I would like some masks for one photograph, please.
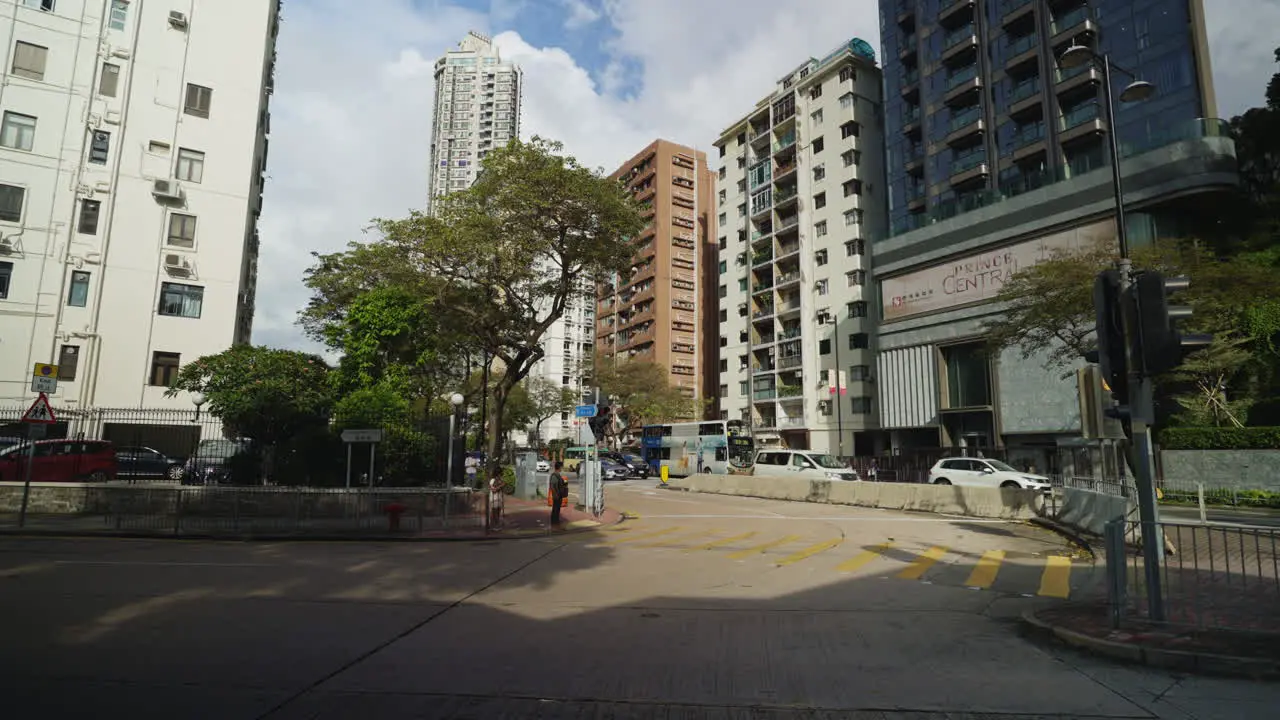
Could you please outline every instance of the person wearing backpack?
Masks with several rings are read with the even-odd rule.
[[[562,472],[563,466],[562,461],[557,461],[554,466],[554,470],[549,481],[549,493],[551,501],[551,510],[550,523],[553,528],[559,528],[561,507],[568,495],[568,484]]]

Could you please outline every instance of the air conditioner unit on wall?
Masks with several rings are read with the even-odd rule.
[[[192,268],[191,262],[186,256],[176,253],[169,253],[164,255],[164,266],[167,271],[180,274],[186,274],[191,272]]]
[[[188,20],[186,15],[179,11],[172,11],[169,13],[168,20],[169,24],[174,28],[182,30],[188,28]]]
[[[152,194],[158,198],[171,199],[182,199],[182,191],[180,186],[177,181],[169,179],[155,179],[153,185]]]

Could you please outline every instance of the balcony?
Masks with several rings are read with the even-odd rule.
[[[1019,128],[1011,137],[1011,145],[1014,150],[1012,157],[1014,161],[1018,162],[1032,156],[1045,149],[1046,128],[1045,123],[1042,121]]]
[[[803,386],[794,386],[782,385],[777,388],[777,397],[780,399],[802,399],[803,395]]]
[[[777,392],[776,388],[765,388],[763,389],[756,389],[753,393],[753,399],[756,401],[771,401],[777,398]]]
[[[778,367],[781,369],[792,369],[801,367],[803,363],[803,355],[793,355],[781,357],[778,362]]]
[[[792,328],[783,330],[779,335],[779,338],[785,341],[802,337],[802,327],[797,326]]]
[[[1001,20],[1002,24],[1009,25],[1014,23],[1029,15],[1034,11],[1035,3],[1031,0],[1004,0],[1001,9],[1003,14]]]
[[[909,57],[917,52],[918,38],[916,34],[912,32],[901,37],[899,58],[902,59]]]
[[[1083,5],[1061,16],[1053,18],[1050,24],[1050,31],[1052,35],[1052,44],[1057,45],[1073,36],[1088,32],[1096,32],[1097,28],[1092,16],[1090,9],[1087,5]]]
[[[962,186],[976,179],[983,178],[989,174],[989,168],[985,148],[980,145],[973,150],[964,153],[953,158],[951,166],[950,185],[955,186]]]
[[[782,315],[801,312],[801,303],[799,299],[788,302],[782,302],[777,305],[777,314]]]
[[[790,231],[798,228],[798,215],[791,215],[784,218],[780,218],[778,226],[775,232],[775,236],[781,236],[788,233]]]
[[[903,112],[901,116],[902,130],[904,134],[912,134],[920,129],[920,116],[921,114],[919,105],[913,105],[910,109]]]
[[[1034,31],[1032,33],[1016,38],[1010,38],[1005,52],[1006,58],[1005,67],[1007,71],[1037,59],[1040,46],[1040,38]]]
[[[772,334],[753,334],[752,339],[752,344],[757,347],[771,344],[776,341],[776,336]]]
[[[950,121],[946,141],[950,146],[986,129],[981,105],[974,105],[953,115]]]
[[[1101,85],[1102,73],[1090,63],[1079,67],[1055,70],[1056,82],[1055,91],[1059,96],[1087,84]]]
[[[906,191],[908,211],[913,212],[924,209],[926,204],[926,192],[922,183],[921,185],[909,186]]]
[[[946,80],[946,93],[944,97],[944,102],[951,103],[967,93],[981,86],[981,78],[978,72],[977,62],[949,75]]]
[[[795,242],[791,243],[780,243],[778,249],[777,256],[777,260],[781,261],[782,260],[799,253],[800,247],[799,242]]]
[[[918,68],[914,68],[904,73],[901,78],[900,85],[902,96],[908,96],[917,92],[919,88],[920,73]]]
[[[943,63],[977,46],[976,28],[972,23],[947,33],[943,40],[943,51],[940,59]]]
[[[772,290],[774,286],[774,281],[772,277],[767,277],[754,284],[752,288],[752,294],[764,293]]]
[[[1039,76],[1032,76],[1013,85],[1010,89],[1007,96],[1008,106],[1008,115],[1013,116],[1018,116],[1040,106],[1042,99],[1042,89]]]
[[[758,363],[753,365],[754,374],[766,374],[776,371],[776,366],[772,363]]]
[[[780,419],[779,428],[785,428],[790,429],[803,428],[807,427],[807,423],[803,417],[785,417]]]
[[[753,269],[771,263],[773,260],[773,256],[772,247],[768,250],[763,252],[757,253],[752,256],[752,265]]]
[[[789,205],[798,197],[798,193],[793,186],[787,191],[779,191],[774,196],[774,200],[775,206],[780,210]]]
[[[772,150],[775,154],[780,152],[795,145],[796,141],[796,132],[793,130],[780,137],[773,145]]]
[[[937,21],[942,24],[946,24],[950,20],[959,16],[962,11],[969,11],[969,17],[972,18],[972,11],[974,4],[974,0],[951,0],[948,5],[946,0],[942,0],[943,7],[940,10],[937,16]]]
[[[1059,139],[1061,143],[1067,143],[1079,138],[1104,131],[1104,125],[1100,115],[1100,105],[1095,102],[1088,102],[1065,111],[1059,120]]]
[[[752,314],[753,319],[757,319],[766,318],[774,315],[774,306],[770,304],[761,307]]]
[[[800,282],[801,278],[801,274],[798,270],[781,274],[777,278],[775,286],[779,288],[785,285],[790,285]]]
[[[924,154],[922,148],[918,145],[909,147],[904,158],[904,164],[905,170],[909,173],[915,172],[923,167]]]
[[[901,25],[913,17],[914,13],[914,0],[898,0],[895,7],[896,22]]]

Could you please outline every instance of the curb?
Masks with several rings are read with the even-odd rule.
[[[1208,675],[1263,680],[1280,679],[1280,661],[1189,651],[1154,648],[1102,639],[1052,624],[1036,616],[1034,610],[1025,610],[1021,617],[1023,628],[1038,639],[1057,642],[1098,655],[1135,664],[1170,670]]]
[[[1047,518],[1037,517],[1026,521],[1031,524],[1059,535],[1088,553],[1096,559],[1097,555],[1091,542],[1082,533]]]

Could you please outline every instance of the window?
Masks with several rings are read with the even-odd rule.
[[[868,304],[864,301],[856,301],[847,303],[848,318],[865,318],[868,314]]]
[[[728,338],[725,336],[721,336],[720,339],[720,347],[727,347],[728,343]]]
[[[68,306],[75,307],[86,307],[88,297],[90,277],[90,273],[86,271],[73,271],[71,277],[66,302]]]
[[[63,345],[60,349],[58,364],[58,368],[57,379],[61,381],[75,381],[78,367],[79,346],[71,345]]]
[[[978,343],[947,347],[942,350],[945,368],[946,393],[947,407],[954,409],[959,408],[988,406],[991,400],[988,361],[984,346]]]
[[[200,318],[202,312],[203,292],[204,288],[200,286],[164,282],[162,286],[158,309],[159,315],[189,318]]]
[[[176,379],[180,364],[180,353],[154,352],[151,366],[150,385],[155,386],[171,387]]]
[[[179,148],[175,176],[179,180],[197,183],[202,182],[205,153],[184,148]]]
[[[865,282],[865,270],[854,270],[846,273],[847,280],[850,287],[863,285]]]
[[[854,121],[848,121],[840,126],[841,136],[842,139],[850,137],[858,137],[860,133],[860,129],[858,123]]]
[[[821,137],[812,140],[812,151],[814,154],[821,153],[824,148],[824,139]]]
[[[193,248],[195,243],[196,216],[174,213],[170,215],[167,239],[167,245],[176,247]]]
[[[815,285],[815,291],[817,295],[822,296],[827,294],[828,290],[829,284],[827,279],[823,279],[818,281]]]
[[[110,146],[110,133],[103,131],[93,131],[90,146],[88,162],[95,164],[105,165],[108,158]]]
[[[719,312],[719,323],[723,323],[727,322],[727,310],[721,309]]]
[[[865,254],[865,241],[861,239],[856,239],[845,242],[846,254],[848,256],[855,256]]]
[[[814,203],[814,209],[820,209],[826,206],[826,196],[824,192],[818,194],[813,197]]]
[[[718,291],[718,297],[722,299],[727,297],[727,285],[720,285]]]
[[[115,30],[125,30],[128,11],[128,4],[127,0],[112,0],[111,5],[109,19],[109,28]]]
[[[853,107],[855,102],[855,95],[851,92],[847,92],[839,98],[840,107],[843,109],[848,109]]]
[[[869,365],[856,365],[849,368],[849,380],[856,382],[864,382],[871,380],[871,369]]]
[[[855,166],[860,164],[861,156],[861,150],[848,150],[841,154],[844,167]]]
[[[817,165],[813,170],[813,178],[815,182],[823,180],[825,177],[825,165]]]
[[[25,188],[18,186],[0,184],[0,221],[14,223],[21,223],[22,212],[25,195]]]
[[[865,349],[869,348],[869,335],[866,333],[853,333],[848,336],[848,346],[850,350],[861,349]]]
[[[862,195],[862,181],[858,179],[854,179],[845,182],[842,187],[843,187],[844,196],[848,197],[852,195]]]
[[[0,261],[0,299],[4,299],[8,298],[9,294],[13,269],[13,262]]]
[[[719,386],[719,397],[723,398],[728,396],[728,384],[723,384]]]
[[[851,397],[851,411],[855,414],[871,414],[872,398],[868,396]]]
[[[739,290],[745,293],[748,289],[748,280],[745,278],[739,278]]]
[[[821,84],[817,84],[811,88],[809,95],[810,99],[815,99],[822,96],[822,88]]]
[[[831,339],[821,339],[819,343],[819,355],[827,355],[831,353]]]
[[[11,74],[35,80],[44,80],[48,50],[46,47],[21,41],[15,43],[14,57],[11,68]]]
[[[720,261],[718,266],[719,274],[725,274],[727,271],[727,261]],[[722,243],[721,247],[723,247],[723,238]]]
[[[745,217],[747,213],[747,207],[745,203],[738,205],[738,217]]]
[[[827,235],[827,221],[823,220],[815,224],[815,236],[820,237]]]
[[[53,0],[21,0],[20,4],[26,7],[43,11],[53,11],[55,2]]]
[[[96,235],[99,220],[101,205],[101,201],[82,199],[80,205],[80,211],[78,221],[78,232],[81,234],[92,235]]]
[[[854,68],[846,66],[840,70],[839,79],[840,82],[851,81],[856,80],[856,72]]]
[[[828,263],[828,254],[826,249],[820,250],[815,253],[815,262],[817,266],[822,266]]]
[[[186,94],[183,113],[203,118],[209,118],[212,92],[211,88],[188,83],[186,87]]]
[[[728,371],[728,364],[727,359],[721,359],[719,362],[719,372],[723,373]]]
[[[720,204],[726,203],[727,195],[727,190],[721,189],[718,193],[718,200]]]
[[[858,224],[861,222],[861,210],[854,209],[843,212],[845,226],[850,226]]]
[[[727,226],[727,213],[720,213],[718,219],[719,224],[722,226]]]
[[[823,120],[823,113],[822,108],[811,113],[811,120],[812,124],[817,125],[821,124]]]
[[[31,151],[33,146],[36,123],[36,117],[5,111],[0,129],[0,144],[8,148],[25,151]]]
[[[103,96],[108,97],[116,97],[120,78],[120,66],[113,64],[103,63],[99,83],[98,93]]]

